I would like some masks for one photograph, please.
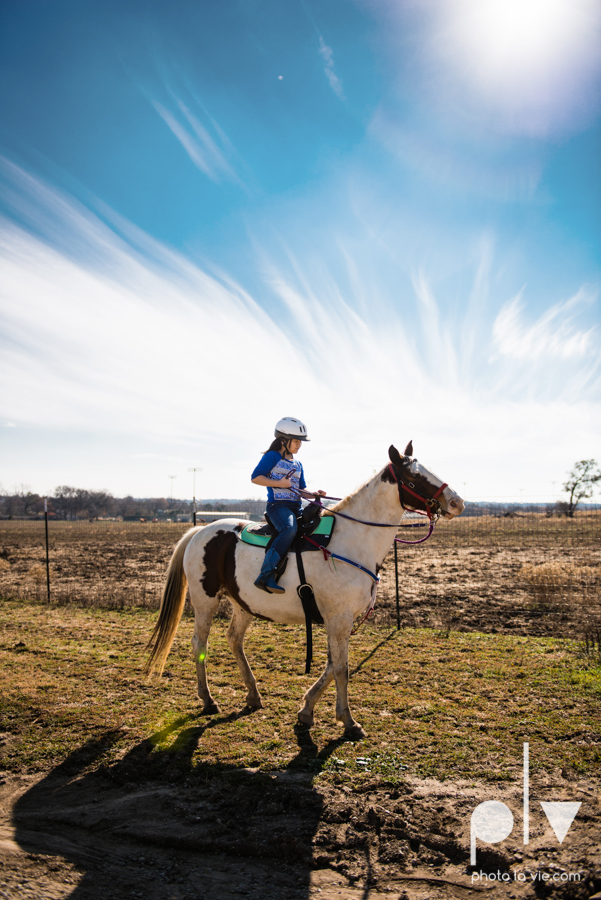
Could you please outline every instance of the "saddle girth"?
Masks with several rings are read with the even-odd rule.
[[[323,618],[317,606],[313,589],[311,585],[307,583],[302,558],[302,553],[298,547],[296,551],[297,564],[300,581],[301,582],[297,588],[297,592],[302,604],[305,616],[306,634],[306,654],[305,675],[310,673],[312,658],[312,622],[314,621],[318,624],[323,624]]]

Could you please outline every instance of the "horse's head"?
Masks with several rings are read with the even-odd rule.
[[[392,444],[389,449],[389,457],[391,462],[392,472],[398,485],[400,502],[402,506],[406,508],[422,510],[433,514],[439,511],[448,519],[461,514],[464,509],[464,502],[460,496],[444,482],[412,456],[413,452],[412,440],[407,444],[403,456]]]

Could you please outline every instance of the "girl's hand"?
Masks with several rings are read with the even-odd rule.
[[[293,487],[293,486],[290,479],[285,477],[274,483],[279,487],[285,489],[289,489]]]
[[[313,495],[315,499],[319,499],[321,497],[326,496],[326,492],[322,490],[317,490],[319,491],[313,492]]]

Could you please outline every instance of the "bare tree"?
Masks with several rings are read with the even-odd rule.
[[[578,504],[582,500],[591,498],[598,484],[601,480],[601,471],[595,459],[585,459],[575,463],[572,469],[568,474],[568,480],[563,484],[563,489],[568,495],[568,501],[567,516],[573,517]]]
[[[32,515],[41,512],[43,509],[43,498],[39,495],[28,490],[29,491],[24,491],[20,494],[22,501],[24,515]]]
[[[69,519],[86,518],[95,518],[110,511],[115,499],[106,491],[90,491],[64,485],[56,487],[53,497],[53,503],[54,509],[59,516]]]

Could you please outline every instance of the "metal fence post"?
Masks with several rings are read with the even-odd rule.
[[[394,553],[395,575],[396,604],[397,630],[400,630],[400,618],[399,595],[398,566],[398,555],[397,548],[398,546],[395,540],[394,545]]]
[[[47,595],[47,599],[50,603],[50,581],[49,558],[49,548],[48,525],[48,514],[47,499],[45,497],[44,502],[45,537],[46,555]]]

